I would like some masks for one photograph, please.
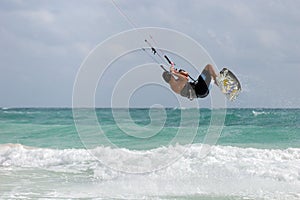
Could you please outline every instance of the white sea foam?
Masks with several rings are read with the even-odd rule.
[[[18,114],[16,115],[23,114],[36,114],[41,112],[35,111],[34,112],[28,111],[19,111],[6,109],[6,110],[3,111],[3,113],[8,114]]]
[[[14,173],[36,170],[46,171],[50,174],[60,172],[60,178],[66,181],[66,177],[71,186],[67,191],[60,188],[55,188],[57,198],[71,198],[75,191],[77,198],[86,197],[110,197],[119,198],[123,197],[130,198],[178,196],[201,195],[232,196],[239,196],[257,199],[298,199],[300,195],[300,149],[294,148],[279,150],[273,150],[224,146],[213,146],[209,155],[204,158],[200,155],[201,145],[193,145],[174,163],[160,170],[142,174],[131,174],[115,171],[100,162],[85,149],[69,149],[59,150],[27,147],[19,144],[0,145],[0,171],[14,171]],[[182,146],[178,145],[174,147],[162,147],[147,152],[148,159],[136,160],[131,151],[123,149],[112,149],[108,147],[99,147],[92,150],[94,155],[106,155],[106,159],[114,166],[131,163],[135,165],[140,162],[148,162],[140,165],[150,165],[163,159],[166,152],[176,154]],[[143,150],[134,153],[144,154]],[[5,195],[9,196],[9,191],[6,191]],[[18,179],[23,176],[18,175]]]
[[[261,111],[254,111],[253,109],[252,114],[255,116],[262,115],[266,115],[270,113],[269,112]]]

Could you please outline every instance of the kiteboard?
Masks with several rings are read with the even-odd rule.
[[[235,75],[229,69],[225,68],[223,68],[220,72],[220,74],[216,79],[218,86],[223,94],[225,95],[228,100],[233,101],[235,100],[241,91],[241,85],[239,81]]]

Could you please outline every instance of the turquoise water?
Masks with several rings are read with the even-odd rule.
[[[82,116],[83,123],[75,126],[72,109],[68,108],[0,108],[0,195],[0,199],[31,198],[43,198],[64,199],[75,198],[98,199],[123,198],[148,199],[300,199],[300,109],[227,109],[224,118],[224,123],[217,124],[222,132],[214,134],[215,142],[207,142],[206,137],[211,127],[212,111],[208,109],[151,109],[129,109],[129,118],[124,118],[127,109],[95,109],[101,132],[90,123],[89,116]],[[119,120],[115,118],[121,116]],[[205,148],[209,150],[205,153]]]
[[[281,149],[300,146],[300,109],[227,109],[224,126],[220,137],[217,143],[219,145],[228,145],[242,147],[267,148],[273,149],[277,148]],[[49,108],[18,108],[14,109],[0,109],[0,123],[1,133],[0,143],[19,143],[25,145],[37,147],[42,147],[63,149],[68,148],[83,148],[73,120],[72,109],[67,108],[63,109]],[[159,132],[153,137],[145,140],[132,137],[120,130],[114,120],[111,109],[97,109],[96,112],[101,126],[108,138],[121,147],[132,149],[143,149],[147,143],[149,148],[167,145],[169,140],[175,136],[178,127],[183,126],[180,124],[181,118],[181,109],[167,109],[167,118],[163,131]],[[211,110],[202,108],[199,112],[199,129],[193,143],[201,143],[207,131],[211,118]],[[150,123],[149,109],[131,109],[129,112],[134,122],[140,126],[144,126]],[[127,111],[124,109],[117,109],[117,113]],[[187,119],[193,122],[194,118]],[[184,127],[188,129],[189,125]],[[132,125],[128,122],[128,126]]]

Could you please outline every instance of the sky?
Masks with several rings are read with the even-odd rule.
[[[300,77],[300,1],[294,0],[255,0],[251,1],[243,0],[168,0],[158,1],[114,0],[136,27],[158,27],[170,29],[184,33],[203,46],[220,69],[225,66],[231,69],[239,78],[242,84],[243,91],[236,101],[227,105],[230,107],[279,108],[300,108],[300,89],[297,81]],[[112,36],[133,28],[110,0],[69,1],[65,0],[0,0],[0,107],[71,107],[73,88],[77,73],[80,67],[89,54],[96,46]],[[135,93],[130,101],[132,106],[145,107],[155,104],[169,105],[170,99],[153,94],[155,90],[150,90],[145,94]],[[111,102],[100,97],[96,97],[96,107],[109,107]],[[114,83],[108,80],[107,85]],[[170,106],[176,106],[176,103],[171,103]],[[110,70],[118,71],[117,67]],[[155,97],[155,101],[148,101]]]

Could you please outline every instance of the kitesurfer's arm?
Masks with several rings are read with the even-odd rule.
[[[170,70],[171,74],[175,76],[179,79],[185,80],[189,80],[188,79],[187,77],[183,75],[174,68],[174,66],[173,64],[170,68]]]
[[[174,67],[175,66],[171,66],[170,68],[171,78],[169,82],[171,89],[176,93],[180,94],[181,91],[188,81],[188,79],[177,71]]]

